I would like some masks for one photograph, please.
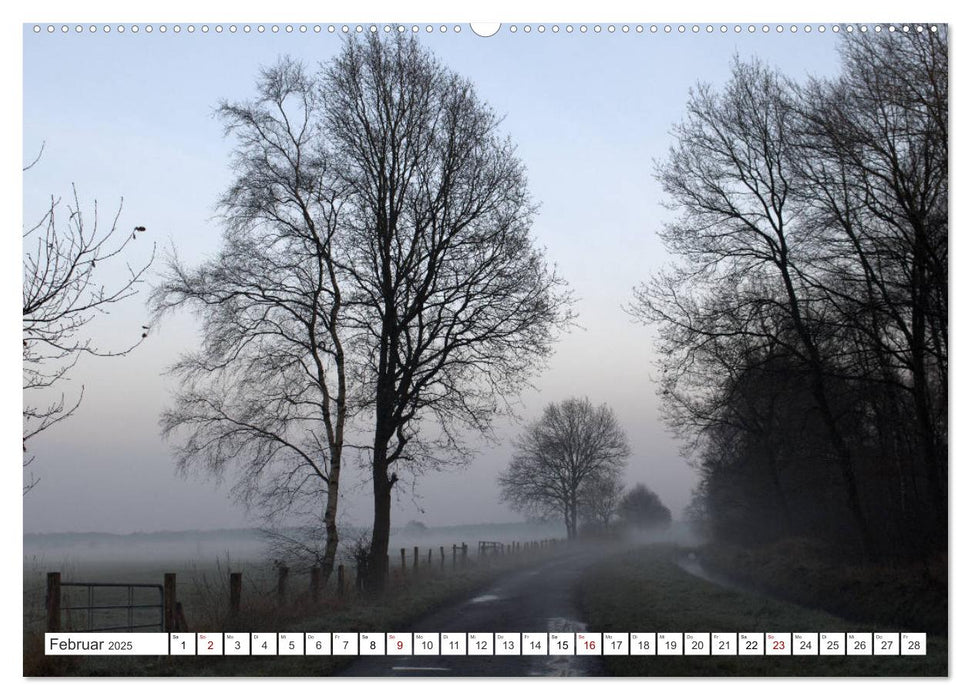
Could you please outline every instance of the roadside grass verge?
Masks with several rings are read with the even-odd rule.
[[[589,629],[600,632],[827,632],[926,631],[922,629],[908,630],[877,622],[865,624],[754,593],[746,593],[717,586],[683,571],[676,560],[684,551],[672,545],[653,545],[614,555],[587,571],[580,581],[579,601]],[[851,676],[947,676],[947,638],[929,635],[927,656],[604,656],[605,667],[612,676]]]
[[[220,590],[196,591],[195,599],[212,601],[211,607],[190,614],[190,632],[238,631],[243,632],[393,632],[402,630],[429,613],[478,592],[506,573],[548,560],[562,552],[556,547],[492,559],[471,559],[467,567],[454,570],[432,571],[402,577],[400,571],[392,570],[388,591],[380,597],[372,598],[349,591],[342,599],[332,594],[322,596],[318,603],[312,603],[307,596],[296,597],[285,605],[276,604],[274,595],[266,591],[248,597],[237,620],[230,621],[222,602],[225,598]],[[272,676],[329,676],[338,673],[356,660],[356,656],[236,656],[102,657],[93,656],[49,657],[44,655],[42,633],[24,633],[24,676],[185,676],[189,677]]]
[[[809,607],[820,608],[850,620],[865,622],[874,620],[903,629],[946,635],[948,627],[948,599],[947,558],[942,556],[928,563],[885,565],[849,564],[831,555],[817,543],[802,539],[789,539],[756,550],[720,545],[701,548],[701,560],[707,569],[778,598]]]

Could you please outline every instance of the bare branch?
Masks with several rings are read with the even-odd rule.
[[[79,406],[84,392],[83,385],[76,401],[67,402],[63,393],[58,400],[50,400],[50,395],[62,387],[82,355],[115,357],[127,355],[147,337],[147,328],[132,332],[132,342],[119,348],[106,348],[97,344],[86,332],[90,321],[99,315],[108,314],[114,305],[137,294],[156,252],[153,244],[148,261],[136,269],[126,264],[124,278],[110,289],[101,283],[98,265],[123,257],[126,249],[136,246],[137,234],[147,230],[142,225],[124,233],[117,228],[123,207],[120,203],[107,230],[99,230],[97,201],[93,205],[91,222],[87,222],[75,187],[72,202],[64,206],[54,196],[41,219],[23,231],[23,386],[24,390],[23,437],[25,460],[31,461],[28,442],[51,427],[73,415]],[[32,475],[25,487],[25,493],[37,483]],[[24,171],[34,167],[43,153],[43,145],[37,157]]]

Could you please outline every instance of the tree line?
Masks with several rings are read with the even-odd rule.
[[[730,81],[721,91],[701,84],[690,96],[685,119],[674,128],[676,143],[656,171],[677,217],[660,233],[675,262],[638,288],[632,314],[659,327],[660,381],[666,419],[683,437],[702,479],[692,508],[718,538],[748,545],[791,536],[819,537],[852,557],[917,556],[947,550],[948,264],[948,58],[946,29],[844,36],[840,47],[841,69],[837,77],[797,82],[759,61],[735,60]]]

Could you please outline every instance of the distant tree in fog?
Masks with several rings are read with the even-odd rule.
[[[595,525],[597,531],[606,532],[610,527],[625,491],[625,487],[619,473],[612,471],[607,471],[591,478],[583,488],[580,497],[580,514],[584,522]]]
[[[682,515],[682,520],[688,524],[694,534],[701,538],[705,538],[709,537],[711,533],[710,524],[710,517],[707,511],[706,496],[705,490],[701,488],[697,488],[693,490],[691,499],[684,509]]]
[[[630,453],[627,438],[611,409],[605,405],[594,407],[588,399],[573,398],[548,405],[540,419],[530,424],[514,442],[515,452],[510,467],[499,476],[502,500],[521,512],[541,515],[558,513],[562,516],[569,539],[576,539],[578,519],[586,494],[587,502],[592,502],[592,491],[598,483],[606,488],[616,480]]]
[[[636,484],[623,496],[618,507],[618,516],[622,523],[631,527],[646,530],[664,528],[671,524],[671,512],[662,502],[657,494],[643,484]]]

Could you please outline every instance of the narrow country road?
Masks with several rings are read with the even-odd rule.
[[[406,632],[578,632],[586,629],[574,602],[576,584],[581,573],[607,552],[587,549],[570,552],[504,577],[490,587],[461,602],[442,609],[420,620],[406,630],[386,630]],[[604,674],[599,656],[553,655],[543,656],[521,655],[464,656],[450,655],[434,656],[415,655],[411,656],[360,656],[341,676],[596,676]]]

